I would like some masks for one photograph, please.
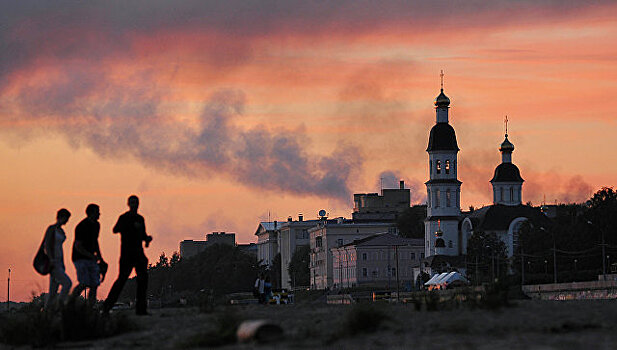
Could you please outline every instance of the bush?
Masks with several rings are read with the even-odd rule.
[[[92,308],[82,298],[72,301],[57,312],[42,310],[42,304],[39,300],[35,300],[14,314],[5,316],[0,323],[0,342],[15,345],[31,345],[36,347],[51,346],[61,341],[74,341],[104,337],[122,333],[137,329],[136,325],[123,314],[115,314],[104,317],[97,310]]]

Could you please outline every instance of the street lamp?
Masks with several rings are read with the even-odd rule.
[[[576,274],[577,271],[577,259],[574,259],[574,268]]]
[[[547,266],[548,262],[545,258],[544,262],[545,264],[545,274],[548,274],[548,268]]]
[[[557,272],[556,253],[556,242],[554,232],[551,232],[553,240],[553,264],[554,269],[553,273],[554,277],[554,282],[556,285],[557,281]],[[540,227],[540,231],[541,230],[545,232],[549,232],[543,227]]]
[[[602,256],[602,268],[603,278],[604,280],[604,276],[606,273],[606,262],[604,256],[605,258],[605,244],[604,231],[598,228],[601,234],[601,238]],[[594,226],[593,222],[588,220],[587,223],[592,226]]]

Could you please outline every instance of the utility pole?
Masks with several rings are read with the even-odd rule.
[[[398,246],[395,246],[395,250],[396,268],[396,274],[397,292],[397,302],[399,302],[399,292],[400,294],[399,285],[400,285],[399,280],[399,276],[400,272],[399,270],[398,251]]]
[[[553,233],[553,244],[554,242],[553,251],[554,271],[554,282],[556,285],[557,281],[557,271],[556,254],[556,243],[555,238]]]
[[[9,267],[8,271],[7,288],[7,311],[10,312],[10,278],[11,270]]]
[[[521,247],[521,285],[524,285],[525,275],[525,269],[524,258],[524,254],[522,246]]]

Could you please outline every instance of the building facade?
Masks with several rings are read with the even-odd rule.
[[[332,249],[340,247],[344,245],[376,234],[385,233],[397,234],[398,232],[395,223],[385,223],[381,222],[371,223],[360,223],[342,218],[323,220],[316,226],[308,230],[311,250],[310,257],[310,263],[311,289],[321,289],[332,288],[334,284],[334,264],[333,260]]]
[[[374,193],[366,193],[354,194],[354,207],[352,217],[355,222],[364,221],[395,221],[399,214],[410,208],[410,190],[405,188],[404,181],[400,181],[400,185],[398,189],[383,189],[381,195]]]
[[[235,233],[219,232],[213,232],[206,235],[206,241],[194,240],[185,240],[181,241],[179,245],[181,258],[188,258],[196,255],[206,250],[207,247],[216,244],[222,244],[234,246],[236,245],[235,237]]]
[[[332,248],[333,262],[333,288],[348,288],[363,285],[380,287],[395,286],[398,280],[399,286],[413,286],[415,282],[414,268],[424,257],[424,239],[405,238],[389,233],[384,234],[374,235],[349,243],[337,248]]]
[[[278,228],[278,224],[275,220],[274,222],[260,222],[256,230],[255,234],[257,237],[257,259],[260,264],[266,266],[271,266],[274,258],[278,252],[278,236],[277,232]]]
[[[310,244],[308,229],[317,226],[320,220],[304,220],[303,216],[299,215],[298,220],[294,221],[289,218],[287,222],[283,222],[278,230],[279,247],[279,251],[281,255],[281,284],[282,288],[291,288],[292,282],[288,270],[289,264],[293,255],[300,246],[309,246]]]

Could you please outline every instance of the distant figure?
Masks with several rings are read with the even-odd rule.
[[[266,276],[264,282],[264,300],[266,304],[268,304],[271,298],[272,294],[272,284],[270,281],[270,277],[268,276]]]
[[[264,279],[263,274],[260,274],[259,281],[258,289],[259,297],[259,302],[263,304],[265,301],[265,283]]]
[[[143,249],[142,242],[148,247],[153,238],[146,233],[144,218],[137,213],[139,205],[139,200],[137,196],[133,195],[128,198],[129,211],[121,215],[113,229],[113,233],[121,233],[121,251],[119,267],[119,274],[117,279],[114,283],[104,304],[103,312],[108,313],[116,302],[129,276],[134,268],[136,272],[137,276],[136,315],[147,315],[147,302],[146,298],[148,277],[147,272],[148,260],[144,253]]]
[[[255,281],[253,291],[253,295],[255,298],[259,298],[259,284],[262,276],[258,275]]]
[[[89,204],[86,209],[86,213],[87,217],[78,224],[75,229],[75,237],[72,254],[72,260],[75,266],[79,283],[72,292],[73,297],[77,297],[87,288],[89,289],[88,294],[88,300],[91,305],[95,304],[97,300],[97,289],[100,284],[100,273],[99,264],[106,264],[103,259],[100,250],[98,239],[100,231],[100,226],[99,222],[100,212],[99,206],[95,204]]]
[[[53,307],[57,293],[58,287],[62,286],[58,301],[58,305],[63,305],[72,285],[72,282],[65,272],[65,268],[63,256],[63,244],[66,239],[66,236],[62,226],[67,223],[71,215],[69,211],[63,208],[57,212],[56,223],[49,226],[46,231],[45,236],[45,251],[51,262],[49,292],[45,304],[45,309]]]

